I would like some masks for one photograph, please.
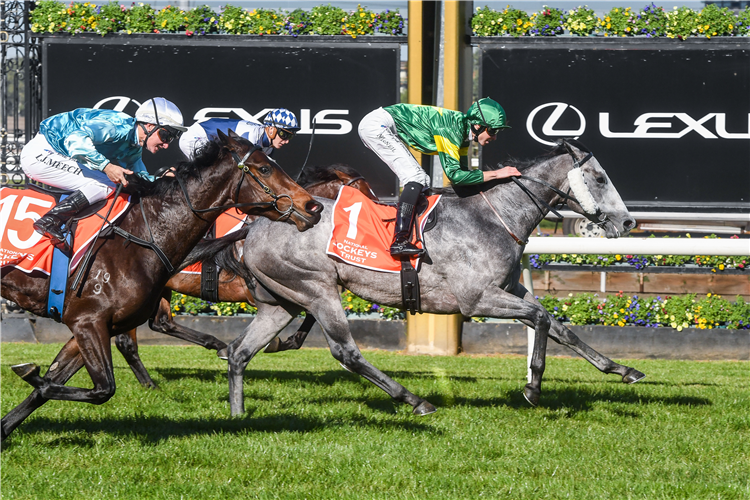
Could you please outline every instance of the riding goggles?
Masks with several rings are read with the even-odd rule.
[[[290,140],[294,137],[295,133],[295,132],[290,131],[283,129],[277,129],[277,132],[279,136],[282,140]]]
[[[157,131],[159,139],[165,144],[168,144],[179,136],[180,134],[179,132],[165,127],[158,127]]]

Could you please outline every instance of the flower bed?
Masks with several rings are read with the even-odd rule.
[[[557,320],[575,325],[670,327],[680,331],[684,328],[712,329],[717,328],[750,329],[750,303],[746,303],[740,295],[734,303],[712,293],[699,298],[694,294],[671,297],[640,298],[636,294],[631,297],[620,292],[601,299],[598,294],[584,293],[561,298],[546,296],[538,300]],[[208,314],[220,316],[231,316],[239,314],[254,314],[258,310],[245,303],[213,303],[175,293],[172,298],[172,310],[174,314]],[[342,306],[349,317],[378,317],[385,320],[401,320],[406,317],[401,310],[382,306],[364,300],[348,291],[342,293]],[[472,318],[476,322],[485,322],[487,318]]]
[[[566,12],[545,6],[540,12],[530,14],[509,6],[499,12],[486,7],[478,9],[470,22],[475,36],[554,36],[559,35],[621,37],[643,36],[648,37],[663,37],[683,40],[690,37],[741,36],[750,36],[750,6],[737,13],[727,8],[711,4],[698,11],[685,7],[675,7],[670,11],[652,3],[637,11],[630,8],[614,7],[601,18],[595,15],[594,11],[586,6],[576,8]]]
[[[590,266],[608,266],[624,264],[632,266],[636,270],[642,270],[650,266],[656,267],[693,265],[712,270],[714,272],[732,269],[745,270],[750,263],[750,256],[707,256],[663,255],[613,255],[573,254],[530,254],[529,259],[530,266],[538,269],[549,263],[562,263],[571,265]],[[715,234],[704,238],[715,239]],[[736,235],[730,239],[737,239]]]
[[[397,9],[376,13],[361,6],[354,10],[347,12],[340,8],[328,5],[314,7],[310,10],[258,9],[247,10],[240,7],[225,5],[218,13],[205,5],[186,10],[171,5],[158,10],[143,2],[133,3],[130,8],[113,1],[100,5],[90,2],[73,2],[69,4],[51,0],[39,1],[30,16],[31,30],[36,33],[96,33],[103,36],[109,33],[183,33],[188,36],[215,34],[270,35],[347,35],[353,38],[362,35],[402,35],[405,21]]]

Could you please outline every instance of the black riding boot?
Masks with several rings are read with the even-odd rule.
[[[60,248],[64,251],[69,251],[69,247],[65,239],[65,235],[60,226],[65,223],[84,208],[90,205],[85,196],[80,191],[76,191],[59,203],[33,224],[34,229],[38,232],[48,237],[53,245]]]
[[[390,253],[394,258],[415,256],[421,254],[425,251],[418,248],[411,242],[412,230],[416,213],[416,206],[422,187],[420,183],[410,182],[405,185],[398,202],[396,222],[394,230],[394,238],[390,249]]]

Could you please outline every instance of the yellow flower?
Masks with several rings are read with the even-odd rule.
[[[617,254],[615,257],[618,261],[622,259],[621,255]]]

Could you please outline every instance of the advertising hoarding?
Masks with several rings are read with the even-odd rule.
[[[509,157],[531,158],[541,154],[560,137],[576,137],[591,150],[605,169],[630,210],[750,213],[750,40],[729,41],[705,40],[689,43],[670,40],[520,40],[514,39],[492,42],[477,38],[481,53],[480,95],[494,97],[505,107],[511,129],[502,133],[498,141],[482,151],[482,163],[494,164]]]
[[[357,126],[362,117],[373,109],[399,102],[399,79],[400,47],[398,43],[338,43],[264,41],[256,44],[237,37],[223,37],[215,40],[195,39],[175,35],[163,37],[47,37],[43,39],[42,59],[44,66],[43,108],[45,117],[80,107],[95,107],[115,109],[134,115],[140,103],[153,96],[167,97],[180,107],[187,126],[203,118],[222,117],[238,119],[262,118],[269,109],[287,107],[297,115],[303,130],[287,145],[275,152],[274,157],[289,174],[296,177],[307,156],[314,120],[315,134],[307,165],[349,164],[364,175],[379,197],[395,197],[398,186],[396,176],[358,139]],[[151,171],[183,159],[173,144],[168,151],[153,155],[144,151],[144,162]]]

